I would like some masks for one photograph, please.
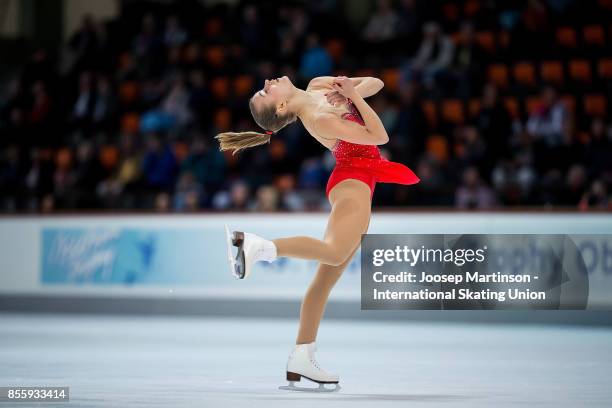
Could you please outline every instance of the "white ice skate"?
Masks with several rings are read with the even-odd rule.
[[[246,279],[250,274],[254,263],[258,261],[264,261],[271,262],[276,259],[276,248],[273,242],[265,239],[254,234],[245,232],[235,231],[231,233],[226,223],[225,228],[227,244],[228,258],[232,274],[238,279]],[[237,254],[234,256],[232,250],[234,246],[238,248]]]
[[[336,374],[331,374],[320,368],[315,358],[314,353],[316,350],[316,344],[313,342],[308,344],[302,344],[296,345],[289,357],[287,364],[286,374],[286,378],[289,382],[289,386],[280,386],[279,389],[295,391],[326,392],[332,392],[340,390],[339,378]],[[319,384],[317,388],[297,387],[293,384],[300,381],[302,377]],[[336,386],[333,388],[326,388],[324,384],[330,384]]]

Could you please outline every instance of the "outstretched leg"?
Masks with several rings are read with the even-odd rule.
[[[371,195],[369,187],[363,182],[352,179],[347,179],[337,184],[330,193],[330,200],[332,207],[325,235],[323,240],[305,236],[274,239],[274,243],[276,247],[278,257],[290,257],[316,260],[324,264],[334,266],[341,266],[360,244],[361,236],[366,230],[369,223],[371,208]]]

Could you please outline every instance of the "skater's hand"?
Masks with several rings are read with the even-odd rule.
[[[353,99],[357,95],[357,91],[356,91],[352,82],[348,77],[344,76],[335,77],[331,85],[332,89],[337,92],[344,97]]]
[[[337,91],[331,91],[325,94],[327,98],[327,100],[331,105],[336,106],[339,104],[341,105],[347,103],[347,98],[341,94]]]

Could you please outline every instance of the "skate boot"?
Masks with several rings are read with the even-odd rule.
[[[316,348],[315,342],[307,344],[302,344],[296,345],[289,357],[287,364],[286,374],[286,378],[289,382],[289,386],[281,386],[280,389],[298,391],[331,392],[340,390],[339,379],[337,375],[329,373],[319,367],[314,355]],[[300,381],[302,377],[319,384],[319,388],[313,388],[297,387],[293,384]],[[336,386],[333,388],[326,388],[324,384],[331,384]]]
[[[227,244],[228,258],[232,274],[238,279],[242,279],[247,278],[250,274],[254,263],[258,261],[264,261],[271,262],[276,259],[276,245],[271,241],[250,233],[235,231],[231,234],[227,225],[225,225]],[[238,251],[235,257],[233,254],[232,248],[237,247]]]

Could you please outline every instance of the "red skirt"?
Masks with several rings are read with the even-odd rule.
[[[420,179],[411,169],[401,163],[390,161],[384,158],[376,159],[360,157],[337,158],[336,165],[328,181],[325,194],[329,197],[330,190],[338,183],[346,179],[355,179],[360,180],[367,184],[370,188],[372,198],[376,182],[391,183],[406,185],[410,185],[418,183]]]

